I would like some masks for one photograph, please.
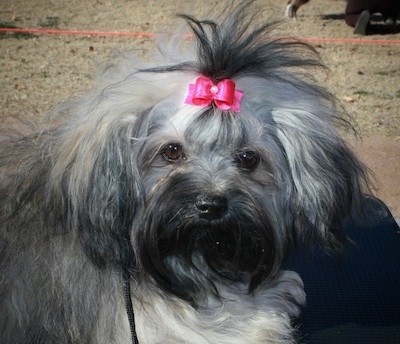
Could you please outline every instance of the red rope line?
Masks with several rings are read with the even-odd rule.
[[[157,34],[149,32],[131,32],[109,31],[72,30],[48,29],[25,28],[0,28],[0,33],[19,33],[49,35],[73,35],[96,36],[101,36],[106,37],[110,36],[121,37],[150,38],[155,37]],[[400,45],[400,40],[373,39],[359,38],[330,38],[308,37],[303,38],[299,38],[303,41],[313,43],[323,43],[346,44],[365,44],[388,45]]]
[[[301,40],[312,43],[325,43],[348,44],[366,44],[387,45],[400,45],[400,40],[392,40],[376,39],[354,38],[325,38],[311,37],[308,37],[304,38],[300,38],[300,41]]]

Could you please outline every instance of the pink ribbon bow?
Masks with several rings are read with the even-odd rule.
[[[244,92],[235,89],[235,82],[229,79],[225,79],[221,81],[216,85],[214,84],[212,80],[203,76],[201,76],[196,79],[196,84],[189,84],[189,91],[184,103],[206,107],[214,102],[217,107],[222,110],[231,110],[236,112],[240,112],[240,103]]]

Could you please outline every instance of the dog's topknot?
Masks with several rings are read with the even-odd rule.
[[[262,78],[279,77],[279,71],[297,67],[301,68],[316,67],[322,66],[316,52],[313,47],[298,40],[286,37],[273,36],[272,34],[279,22],[267,20],[260,15],[263,11],[255,11],[255,0],[246,0],[238,2],[234,2],[222,11],[231,14],[227,17],[222,13],[217,21],[209,20],[200,20],[190,15],[182,14],[177,15],[186,21],[192,32],[196,49],[196,61],[185,61],[172,66],[157,67],[151,70],[170,72],[175,70],[192,71],[210,78],[217,82],[224,79],[240,77],[244,75]],[[176,44],[170,49],[176,51]]]
[[[282,38],[273,38],[271,34],[277,23],[273,22],[262,23],[263,19],[253,11],[248,11],[254,1],[243,1],[233,10],[233,15],[224,20],[221,24],[208,20],[202,21],[188,15],[180,15],[189,25],[194,35],[197,44],[198,64],[198,72],[217,81],[228,78],[238,77],[244,74],[248,76],[254,76],[268,78],[278,70],[285,68],[316,66],[321,65],[315,57],[315,52],[312,47],[292,39]],[[301,55],[292,53],[299,48],[303,50]]]
[[[251,107],[258,106],[267,106],[273,109],[277,105],[290,105],[306,111],[313,111],[308,105],[316,101],[321,105],[318,116],[329,122],[352,128],[348,120],[348,116],[335,97],[315,80],[316,69],[325,69],[318,53],[312,46],[298,39],[280,35],[278,31],[279,21],[272,21],[262,15],[263,11],[257,7],[254,0],[244,0],[231,3],[215,16],[216,20],[202,20],[187,14],[179,14],[178,17],[185,20],[191,31],[190,35],[177,34],[165,50],[164,42],[159,47],[162,54],[162,62],[154,66],[146,66],[137,72],[163,73],[179,72],[193,78],[193,75],[208,77],[216,83],[225,79],[233,79],[245,93],[245,99],[252,103]],[[304,100],[293,104],[299,96]],[[189,36],[189,50],[185,40]]]

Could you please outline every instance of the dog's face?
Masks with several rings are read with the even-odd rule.
[[[300,240],[315,242],[315,237],[328,244],[339,245],[341,240],[340,223],[342,218],[354,212],[362,199],[365,176],[364,169],[335,130],[334,123],[343,122],[334,97],[297,69],[319,65],[311,49],[300,43],[284,39],[270,39],[268,24],[253,31],[243,8],[239,7],[235,15],[219,26],[208,21],[202,22],[190,17],[185,18],[193,31],[195,44],[186,56],[177,56],[175,46],[169,59],[162,55],[162,62],[143,66],[128,57],[118,66],[108,66],[95,91],[80,101],[68,103],[62,111],[70,112],[72,119],[59,129],[60,143],[51,155],[57,159],[51,169],[52,205],[56,214],[64,208],[60,218],[76,232],[86,253],[96,265],[128,266],[139,280],[151,281],[163,290],[195,303],[199,294],[213,290],[218,283],[229,285],[236,282],[251,291],[267,279],[272,279],[282,265],[288,249]],[[226,80],[241,92],[240,108],[222,109],[216,99],[204,105],[188,101],[193,81],[205,78],[215,85]]]
[[[142,149],[143,162],[142,177],[145,188],[146,200],[139,227],[138,240],[141,262],[147,270],[153,271],[158,282],[178,292],[192,293],[203,284],[203,280],[211,276],[204,271],[193,271],[204,268],[204,262],[217,276],[256,285],[267,275],[276,272],[281,258],[279,239],[272,223],[272,195],[276,190],[269,154],[264,145],[265,135],[263,124],[251,115],[223,112],[217,109],[194,110],[187,106],[174,115],[166,114],[164,118],[156,118],[160,123],[149,125],[157,129],[150,133]]]

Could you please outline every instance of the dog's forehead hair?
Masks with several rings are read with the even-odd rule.
[[[185,107],[166,121],[164,129],[166,134],[169,130],[169,134],[175,133],[178,142],[180,142],[184,145],[206,150],[216,150],[220,149],[227,150],[239,150],[248,147],[254,147],[256,143],[260,144],[262,133],[263,124],[259,121],[253,119],[249,120],[249,116],[244,114],[222,111],[213,108],[198,110],[194,112]]]

